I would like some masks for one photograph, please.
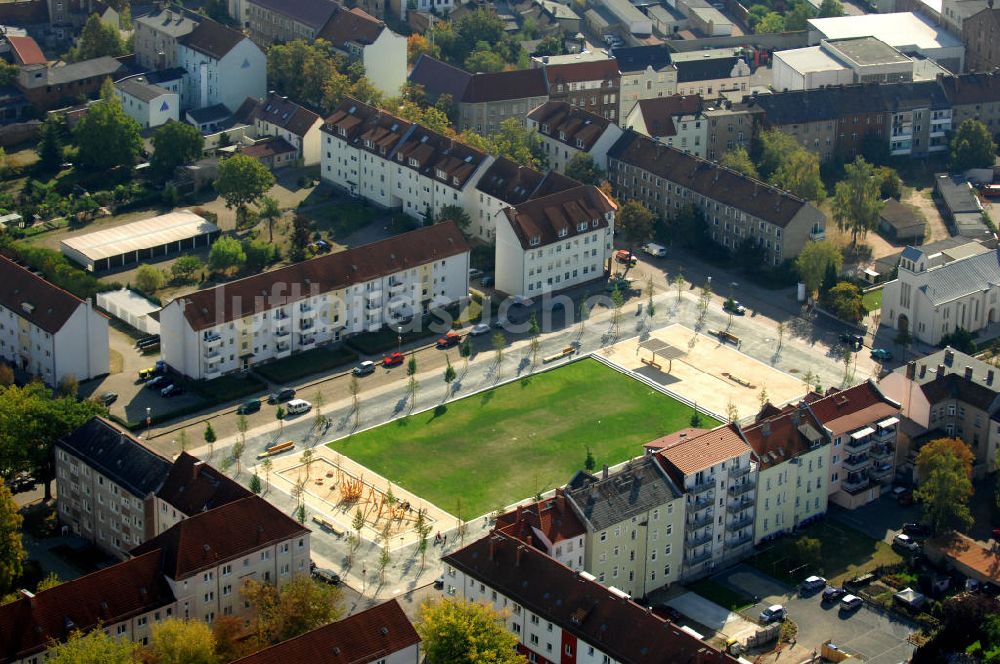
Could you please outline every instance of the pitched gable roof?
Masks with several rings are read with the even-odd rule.
[[[56,443],[57,447],[72,454],[117,484],[123,487],[142,499],[158,490],[170,471],[170,461],[154,453],[124,431],[103,418],[94,417]]]
[[[157,497],[171,505],[186,516],[192,515],[210,510],[250,496],[251,492],[206,463],[185,452],[181,453],[175,460],[157,493]]]
[[[592,644],[621,664],[695,664],[712,661],[721,664],[735,663],[735,659],[692,636],[628,599],[573,571],[545,554],[505,534],[494,533],[444,557],[445,563],[493,588],[534,613],[557,624],[564,630],[586,643]]]
[[[650,68],[657,72],[671,66],[671,51],[666,45],[655,45],[653,46],[646,46],[615,48],[611,50],[611,55],[617,60],[619,69],[623,73],[640,72]]]
[[[735,424],[723,425],[704,433],[683,439],[672,445],[663,448],[656,455],[675,482],[683,487],[683,478],[716,465],[724,461],[750,452],[751,448],[741,436]]]
[[[590,150],[612,122],[608,119],[580,108],[574,107],[566,102],[553,100],[539,106],[531,111],[527,116],[538,125],[539,133],[577,149]]]
[[[940,83],[945,95],[952,105],[963,105],[995,102],[1000,101],[1000,74],[991,71],[987,73],[968,73],[955,76],[948,76],[940,78]]]
[[[752,455],[761,470],[793,459],[825,442],[822,425],[807,407],[791,405],[775,414],[771,414],[758,420],[752,424],[742,428],[743,437],[753,449]]]
[[[900,409],[899,405],[884,396],[873,381],[869,380],[847,389],[832,391],[822,398],[811,401],[809,405],[815,417],[835,435],[850,431],[873,422],[896,415]]]
[[[607,213],[617,210],[617,205],[598,189],[590,185],[582,185],[553,194],[532,199],[524,203],[504,209],[504,213],[523,249],[550,244],[572,236],[608,227]],[[585,225],[585,230],[578,230],[579,225]]]
[[[510,535],[532,545],[541,544],[535,534],[540,533],[548,543],[553,544],[586,534],[586,528],[569,505],[563,488],[557,488],[555,497],[524,506],[519,506],[514,510],[497,518],[496,523],[496,530]]]
[[[571,501],[579,512],[590,524],[593,530],[600,531],[639,514],[644,514],[657,505],[663,505],[683,495],[651,455],[630,462],[617,472],[605,478],[600,478],[587,473],[577,473],[565,489],[567,499]]]
[[[141,556],[151,551],[162,550],[163,573],[175,580],[184,579],[205,568],[215,566],[285,540],[308,534],[310,531],[257,495],[251,495],[218,507],[209,511],[193,515],[179,522],[159,535],[141,544],[130,552],[135,556]]]
[[[0,255],[0,282],[7,285],[0,289],[0,305],[13,312],[30,323],[51,334],[57,333],[84,302],[75,296],[38,276],[4,256]]]
[[[34,39],[28,36],[21,37],[12,35],[6,37],[15,56],[16,64],[26,65],[37,64],[45,64],[47,60],[37,43]]]
[[[648,134],[653,137],[674,136],[677,132],[673,117],[696,115],[701,113],[703,105],[701,95],[672,95],[672,96],[641,100],[637,104]]]
[[[367,45],[374,43],[386,28],[385,23],[356,7],[349,10],[338,5],[336,11],[327,21],[319,33],[317,37],[330,41],[336,48],[341,48],[347,44],[352,43]]]
[[[122,621],[173,603],[175,599],[160,570],[162,552],[153,550],[144,554],[93,573],[40,592],[31,597],[23,595],[14,601],[0,606],[0,661],[15,661],[46,650],[52,643],[64,641],[73,630],[89,631],[101,624],[110,624]]]
[[[725,79],[730,77],[733,69],[736,65],[739,58],[734,56],[731,57],[714,57],[702,59],[690,59],[676,60],[672,63],[677,67],[677,77],[678,83],[697,82],[695,81]]]
[[[313,292],[324,293],[450,257],[469,251],[469,246],[457,226],[451,221],[425,227],[352,249],[333,253],[182,296],[174,300],[184,307],[184,316],[192,329],[199,331],[252,314],[288,304],[310,296]]]
[[[312,664],[356,664],[362,662],[373,662],[418,644],[421,640],[396,599],[391,600],[352,615],[342,620],[320,627],[237,660],[232,664],[287,664],[308,662]]]
[[[251,3],[275,13],[285,16],[298,23],[308,26],[314,30],[318,30],[325,25],[338,9],[338,5],[330,0],[247,0]]]
[[[543,71],[539,69],[527,69],[486,73],[477,73],[472,76],[460,100],[466,103],[478,103],[541,97],[547,97],[546,79]]]
[[[426,94],[435,99],[443,94],[449,94],[456,103],[462,100],[472,77],[470,73],[427,55],[423,53],[418,59],[410,73],[408,79],[411,83],[422,86]]]
[[[188,34],[180,40],[183,44],[192,49],[218,60],[223,58],[245,38],[242,33],[209,19],[205,19],[200,23]]]
[[[620,79],[617,61],[613,59],[607,59],[543,66],[550,90],[556,85],[589,81],[597,81],[616,80]]]
[[[477,182],[476,189],[509,205],[517,205],[530,199],[546,179],[546,175],[534,169],[520,165],[500,155],[483,174]],[[569,184],[565,188],[579,184],[565,176],[559,176],[559,181]]]
[[[321,117],[316,113],[293,101],[272,92],[262,101],[255,105],[252,119],[265,121],[285,129],[294,135],[302,137],[318,124],[322,122]],[[242,105],[237,113],[244,109]]]

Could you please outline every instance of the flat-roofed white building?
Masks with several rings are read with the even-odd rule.
[[[855,83],[887,83],[911,81],[915,78],[915,62],[895,48],[874,37],[856,37],[836,40],[824,40],[817,46],[774,52],[774,88],[779,91],[811,89]]]
[[[80,381],[107,374],[109,370],[108,320],[87,301],[82,300],[54,285],[5,257],[0,256],[0,300],[0,357],[27,373],[37,377],[49,386],[57,386],[64,378],[71,377]]]
[[[123,267],[135,263],[161,259],[177,252],[198,247],[208,247],[219,235],[221,230],[217,226],[189,210],[176,210],[167,214],[69,238],[60,242],[60,250],[62,254],[91,272],[96,272]]]
[[[165,306],[160,313],[162,359],[173,369],[194,379],[210,379],[272,359],[278,359],[359,333],[378,330],[461,300],[468,295],[469,247],[455,222],[447,221],[341,252],[330,254],[179,297]]]

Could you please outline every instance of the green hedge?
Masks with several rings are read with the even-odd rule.
[[[267,385],[253,374],[233,374],[223,376],[207,381],[195,381],[187,380],[182,382],[186,389],[197,394],[213,405],[239,399],[265,390]]]
[[[397,333],[393,330],[385,328],[377,332],[364,333],[353,337],[344,343],[362,354],[369,355],[375,355],[390,350],[395,350],[399,342]],[[407,343],[432,336],[436,333],[426,329],[406,332],[402,335],[402,342]]]
[[[254,368],[255,372],[274,383],[285,383],[320,372],[325,371],[356,361],[358,357],[357,353],[347,348],[339,346],[331,348],[318,348],[294,354],[290,357],[266,363]]]

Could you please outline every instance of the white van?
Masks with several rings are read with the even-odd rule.
[[[310,402],[300,399],[293,399],[287,402],[286,407],[287,413],[290,415],[302,414],[308,412],[312,407]]]
[[[667,250],[664,246],[654,243],[647,243],[642,248],[643,251],[648,254],[655,257],[665,257],[667,254]]]

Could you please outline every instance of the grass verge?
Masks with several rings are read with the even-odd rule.
[[[737,591],[710,578],[705,578],[686,585],[689,590],[733,612],[738,612],[753,605],[754,601],[750,595]]]
[[[285,383],[320,372],[329,370],[355,361],[358,357],[357,353],[349,349],[339,346],[331,348],[317,348],[294,354],[287,358],[274,361],[255,367],[255,372],[274,383]]]

